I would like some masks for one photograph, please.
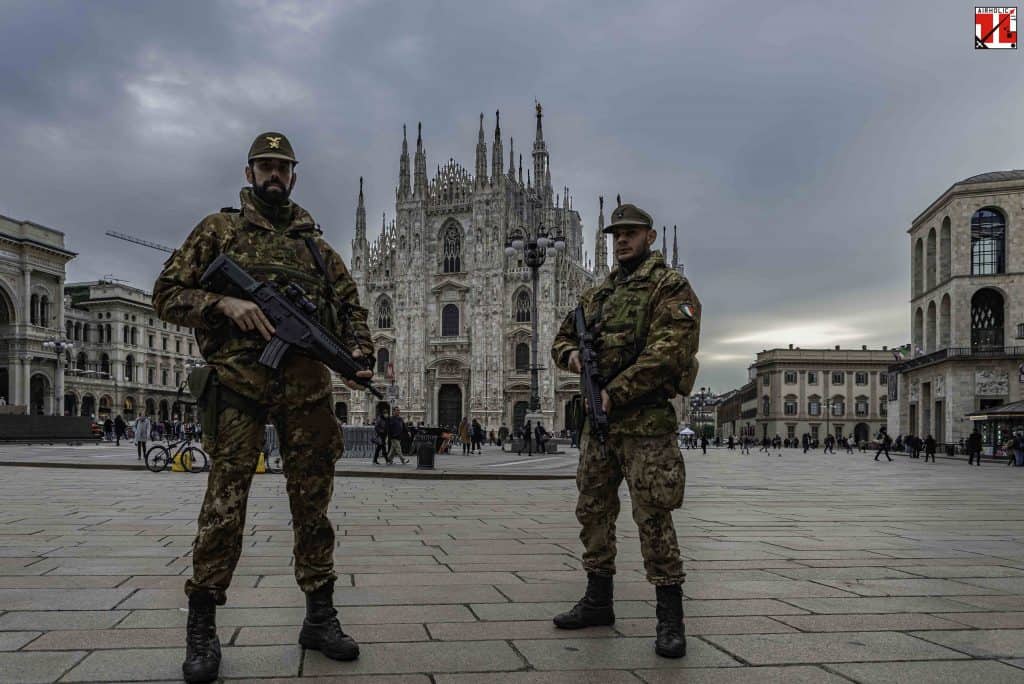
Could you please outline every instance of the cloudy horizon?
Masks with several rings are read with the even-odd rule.
[[[110,229],[176,247],[203,215],[236,203],[248,144],[262,130],[286,132],[301,160],[295,198],[317,218],[327,237],[347,260],[353,235],[359,176],[364,176],[370,239],[379,233],[382,212],[392,219],[403,123],[414,141],[417,122],[422,120],[429,172],[452,157],[471,170],[480,112],[490,147],[495,110],[500,110],[507,166],[509,136],[529,167],[534,99],[541,101],[555,189],[568,185],[584,224],[585,248],[592,256],[600,194],[610,203],[617,193],[651,212],[659,229],[678,225],[681,259],[703,306],[700,385],[721,391],[740,386],[757,351],[791,344],[805,348],[897,346],[909,340],[909,241],[905,232],[913,218],[955,181],[982,172],[1019,167],[1016,122],[1024,118],[1019,51],[973,51],[973,6],[955,2],[725,2],[557,3],[525,2],[516,7],[454,2],[222,2],[7,2],[0,30],[0,117],[6,152],[0,187],[0,214],[60,229],[77,257],[68,266],[68,282],[112,276],[149,290],[165,254],[103,236]]]

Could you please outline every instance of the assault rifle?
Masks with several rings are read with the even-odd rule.
[[[598,371],[597,356],[594,346],[594,335],[587,327],[584,312],[582,306],[578,306],[575,311],[575,326],[579,342],[580,351],[582,391],[592,432],[602,444],[607,440],[609,428],[609,419],[603,408],[601,393],[603,381]]]
[[[222,254],[213,261],[203,274],[200,281],[203,288],[219,292],[226,290],[240,293],[242,297],[256,303],[275,328],[274,335],[261,354],[259,363],[277,370],[287,351],[293,347],[302,353],[325,364],[348,380],[355,382],[380,399],[385,397],[368,379],[355,376],[357,372],[367,369],[367,364],[355,358],[327,330],[310,316],[316,311],[316,305],[306,297],[305,291],[295,283],[285,284],[283,294],[274,283],[257,281],[229,256]]]

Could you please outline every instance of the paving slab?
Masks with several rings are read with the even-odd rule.
[[[515,647],[527,660],[531,666],[538,670],[669,669],[704,667],[724,667],[741,666],[739,662],[698,638],[687,638],[687,657],[678,660],[662,658],[654,653],[652,639],[619,637],[614,638],[554,640],[513,640]]]
[[[700,668],[688,669],[683,677],[671,670],[639,670],[635,673],[647,684],[677,684],[681,682],[688,684],[847,684],[848,680],[814,666],[762,666],[738,668]]]
[[[710,635],[704,638],[743,661],[758,665],[862,661],[887,661],[941,659],[945,660],[969,657],[960,653],[905,634],[889,632],[838,632],[822,634],[815,633],[738,635]]]
[[[473,672],[483,673],[487,672],[521,670],[526,666],[523,660],[505,641],[476,641],[471,642],[445,642],[390,644],[369,644],[361,647],[359,660],[347,663],[332,661],[317,652],[307,652],[303,668],[303,675],[412,673]]]
[[[1024,680],[1024,671],[1018,670],[1011,666],[991,661],[955,661],[951,662],[938,661],[934,662],[870,663],[846,663],[834,664],[827,666],[832,670],[862,684],[947,684],[951,682],[958,684],[1018,684]]]
[[[185,650],[180,646],[173,648],[137,649],[119,650],[98,650],[92,652],[59,681],[64,682],[114,681],[147,681],[162,680],[181,681],[181,664]],[[246,677],[297,676],[303,650],[297,645],[293,646],[222,647],[222,663],[220,673],[223,678]]]
[[[932,642],[981,658],[1024,658],[1024,630],[1006,629],[986,630],[969,630],[916,632],[914,635]]]
[[[489,674],[486,678],[487,684],[593,684],[597,682],[604,684],[640,684],[641,680],[635,675],[629,672],[620,670],[586,670],[584,671],[558,672],[529,672],[499,673]],[[481,681],[480,674],[442,674],[434,678],[435,684],[477,684]]]
[[[960,614],[950,614],[949,618],[919,613],[897,614],[873,614],[792,615],[776,616],[774,619],[780,622],[806,632],[892,631],[926,630],[939,629],[956,629],[958,625],[963,623],[957,621]]]
[[[46,684],[57,681],[61,676],[86,656],[86,652],[80,651],[67,651],[56,653],[0,652],[0,668],[4,681],[15,682],[22,684]]]

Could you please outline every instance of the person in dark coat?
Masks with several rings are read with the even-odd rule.
[[[114,427],[116,446],[120,446],[120,439],[126,435],[126,424],[121,415],[119,413],[114,420]]]
[[[875,456],[874,460],[879,460],[878,457],[884,452],[889,462],[893,460],[888,452],[892,441],[889,435],[883,430],[880,435],[880,444]]]
[[[538,423],[534,429],[534,434],[538,453],[545,453],[546,449],[546,443],[548,438],[548,434],[541,423]]]
[[[387,418],[382,411],[377,416],[374,422],[374,436],[375,450],[373,456],[373,464],[379,464],[378,458],[381,456],[387,457],[388,450],[387,445],[387,437],[388,431]]]
[[[924,441],[925,458],[925,462],[928,462],[929,457],[934,464],[937,445],[936,441],[930,433]]]
[[[980,461],[982,446],[982,437],[979,431],[975,428],[966,440],[966,449],[969,456],[968,464],[970,465],[976,461],[976,465],[980,466]]]
[[[808,433],[804,433],[802,437],[802,441],[803,451],[805,454],[808,452],[810,445],[810,437]]]

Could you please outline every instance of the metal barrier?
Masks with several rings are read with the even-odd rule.
[[[342,425],[342,429],[344,440],[344,447],[343,458],[372,458],[376,446],[373,442],[374,432],[373,426]]]

